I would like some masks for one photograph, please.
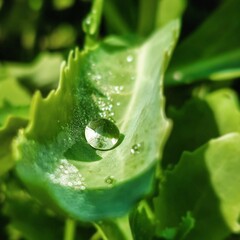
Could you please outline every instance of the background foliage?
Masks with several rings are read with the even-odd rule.
[[[240,137],[239,87],[240,67],[240,21],[239,16],[240,2],[236,0],[167,0],[157,1],[131,0],[127,1],[115,0],[105,0],[100,27],[92,25],[93,29],[88,28],[86,16],[91,11],[92,1],[82,0],[0,0],[0,239],[67,239],[123,239],[143,239],[180,240],[186,239],[233,240],[240,239],[240,202],[239,187],[240,155],[239,151]],[[95,61],[100,62],[97,66],[101,76],[106,76],[106,69],[110,68],[114,73],[117,83],[131,90],[138,100],[132,109],[132,113],[139,112],[146,99],[159,99],[138,91],[152,85],[141,85],[137,88],[128,85],[127,77],[139,73],[139,64],[123,65],[121,69],[117,67],[129,53],[144,63],[141,67],[155,88],[154,76],[162,77],[168,62],[171,57],[164,79],[165,108],[162,94],[159,105],[155,104],[149,115],[149,124],[155,118],[153,129],[162,129],[160,135],[148,134],[149,146],[159,146],[159,151],[155,149],[144,154],[147,163],[157,160],[157,173],[151,191],[144,184],[133,194],[131,190],[136,188],[135,182],[152,182],[152,173],[146,172],[141,181],[128,169],[126,179],[124,173],[122,179],[127,180],[120,188],[122,192],[133,197],[134,201],[122,201],[128,212],[128,217],[116,218],[106,218],[103,211],[97,214],[105,217],[96,220],[85,215],[71,214],[74,203],[59,210],[54,204],[65,205],[64,195],[74,194],[64,191],[53,200],[49,201],[54,191],[58,193],[59,189],[51,189],[49,196],[39,190],[37,176],[31,190],[28,184],[25,165],[16,171],[16,154],[12,146],[19,144],[20,154],[25,159],[39,149],[51,155],[45,139],[53,137],[53,131],[60,132],[57,125],[49,131],[48,125],[41,123],[56,121],[55,106],[65,106],[68,112],[66,119],[71,118],[71,108],[76,100],[82,107],[76,115],[80,119],[81,110],[90,105],[91,99],[86,100],[82,95],[90,96],[89,90],[92,79],[87,77],[90,64]],[[104,194],[97,192],[84,198],[83,202],[92,197],[92,202],[105,201],[105,196],[110,198],[108,206],[116,202],[110,199],[120,190],[107,190]],[[71,150],[70,155],[78,155],[87,152],[89,160],[96,157],[93,152],[87,150],[78,138],[79,145]],[[172,55],[177,35],[177,27],[166,27],[175,18],[181,18],[180,36]],[[62,81],[62,89],[57,97],[52,93],[46,102],[39,95],[47,96],[52,89],[57,89],[60,77]],[[87,85],[79,86],[77,74],[85,77]],[[65,95],[73,93],[76,89],[83,92],[77,92],[78,97],[69,100]],[[144,129],[144,122],[140,121],[138,132],[143,139],[148,139],[139,129]],[[169,45],[167,58],[163,49],[156,51],[156,47]],[[113,83],[106,81],[98,89],[107,89]],[[28,127],[29,121],[33,123],[26,134],[19,130]],[[165,42],[160,43],[163,37],[155,37],[158,33],[167,36]],[[63,60],[67,61],[68,70],[60,67]],[[154,62],[159,62],[159,68],[150,69]],[[165,119],[165,114],[173,125],[169,134],[169,120]],[[31,99],[36,90],[40,91],[31,103]],[[31,145],[30,139],[34,139],[39,145]],[[127,107],[129,98],[126,97],[123,105]],[[144,53],[148,54],[145,60],[139,56]],[[63,87],[67,79],[73,83]],[[66,216],[78,219],[75,223]],[[77,46],[81,49],[69,54]],[[126,125],[132,123],[127,118]],[[61,122],[65,121],[63,112]],[[43,195],[46,199],[39,202]],[[46,159],[47,154],[39,158]],[[124,107],[117,114],[124,112]],[[119,116],[117,123],[122,122]]]

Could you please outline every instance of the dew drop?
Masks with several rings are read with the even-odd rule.
[[[116,181],[117,180],[113,177],[115,176],[109,176],[105,178],[105,183],[110,184],[108,185],[113,185]]]
[[[134,59],[132,55],[128,55],[126,59],[128,61],[126,62],[130,62],[129,63],[133,61],[133,59]]]
[[[173,79],[176,81],[181,81],[183,77],[183,74],[181,72],[177,71],[173,73]]]
[[[88,143],[94,148],[100,150],[110,150],[116,146],[118,142],[120,135],[119,129],[117,127],[114,123],[109,120],[102,118],[101,119],[95,120],[89,122],[85,129],[85,137]]]
[[[131,151],[130,149],[131,154],[139,154],[142,148],[143,148],[143,144],[139,143],[138,144],[134,144],[131,149]]]
[[[86,188],[86,186],[82,185],[81,187],[80,185],[80,190],[85,190]]]
[[[83,23],[82,28],[83,26],[83,31],[88,34],[91,34],[91,27],[92,21],[92,17],[93,16],[89,15],[84,19]]]

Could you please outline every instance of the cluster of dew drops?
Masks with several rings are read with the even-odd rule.
[[[99,118],[89,121],[85,128],[85,138],[88,144],[93,148],[97,150],[104,151],[108,151],[113,149],[117,147],[120,143],[120,137],[121,135],[119,129],[110,117],[114,116],[108,113],[112,111],[112,104],[109,104],[98,98],[98,104],[102,111]],[[78,181],[71,180],[66,177],[70,173],[74,175],[74,180],[78,171],[74,169],[67,169],[67,165],[63,161],[60,167],[60,171],[63,172],[65,177],[61,178],[61,184],[68,185],[69,187],[73,187],[77,189],[85,190],[86,187],[84,182],[84,178],[80,174],[78,177]],[[130,150],[130,154],[134,155],[138,154],[143,146],[140,143],[134,144]],[[103,181],[110,186],[114,185],[116,182],[115,176],[107,176]],[[101,74],[93,75],[87,74],[95,81],[99,84],[99,83],[102,78]],[[115,93],[119,93],[123,90],[123,86],[115,86],[114,89]],[[128,55],[126,59],[127,62],[131,63],[134,59],[132,55]],[[121,102],[117,102],[116,106],[119,106]],[[109,102],[111,100],[108,98]]]

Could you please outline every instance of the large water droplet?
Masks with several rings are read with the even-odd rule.
[[[109,150],[113,148],[117,145],[120,135],[120,134],[119,130],[115,124],[108,120],[103,118],[100,119],[96,120],[94,120],[89,122],[85,129],[85,136],[88,143],[94,148],[100,150]]]

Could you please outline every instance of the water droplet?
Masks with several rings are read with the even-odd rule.
[[[80,187],[81,190],[85,190],[86,188],[87,187],[83,185],[81,186]]]
[[[92,17],[93,16],[89,15],[84,19],[83,23],[82,28],[83,26],[83,31],[88,34],[91,34],[91,27],[92,21]]]
[[[119,139],[120,135],[119,130],[115,124],[109,120],[102,118],[101,119],[95,120],[89,122],[85,129],[85,136],[88,143],[94,148],[100,150],[109,150],[115,147]]]
[[[118,94],[122,92],[124,88],[123,86],[115,86],[114,89],[115,93]]]
[[[139,154],[142,148],[143,148],[143,144],[139,143],[138,144],[134,144],[131,149],[131,151],[130,149],[131,154]]]
[[[69,187],[73,186],[73,183],[72,182],[68,182],[68,186],[71,186]]]
[[[130,62],[129,63],[133,61],[133,59],[134,59],[132,55],[128,55],[130,56],[127,56],[126,60],[128,61],[126,62]]]
[[[175,81],[179,81],[182,80],[183,76],[183,74],[181,72],[177,71],[173,73],[173,78]]]
[[[105,183],[110,184],[108,185],[113,185],[116,181],[117,180],[113,177],[115,176],[109,176],[105,178]]]

